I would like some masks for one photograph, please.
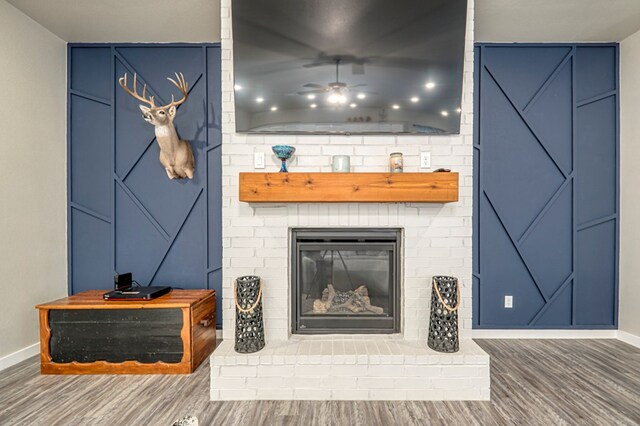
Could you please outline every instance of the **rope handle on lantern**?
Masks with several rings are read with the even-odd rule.
[[[457,297],[457,301],[456,306],[452,307],[447,304],[446,304],[436,283],[435,276],[432,280],[432,284],[435,291],[440,302],[444,307],[444,308],[450,312],[453,312],[457,310],[460,306],[461,299],[460,296],[460,287],[456,281]]]
[[[260,303],[262,294],[262,280],[259,280],[259,288],[256,300],[251,307],[245,309],[240,305],[238,300],[237,285],[237,278],[234,282],[234,299],[236,307],[241,313],[246,313],[253,312],[256,307]]]

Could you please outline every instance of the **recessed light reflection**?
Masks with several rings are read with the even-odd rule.
[[[426,88],[430,90],[435,88],[435,86],[436,86],[434,82],[427,82],[425,85]]]
[[[416,103],[420,101],[420,99],[418,97],[414,96],[415,97],[411,97],[410,100],[411,102]]]
[[[257,103],[261,103],[264,102],[264,98],[262,97],[257,97],[256,100]]]
[[[461,113],[462,109],[461,111],[461,108],[457,108],[456,111],[457,113]]]
[[[331,94],[327,97],[327,101],[332,104],[344,104],[347,102],[347,98],[343,93],[339,92],[335,92]]]
[[[357,96],[358,99],[364,99],[366,98],[366,94],[364,93],[358,93]]]
[[[307,97],[309,100],[312,100],[316,98],[316,95],[314,94],[308,94]]]
[[[240,91],[244,88],[241,85],[237,84],[235,85],[234,86],[234,90],[236,91]]]
[[[441,115],[446,117],[449,116],[449,112],[445,110],[443,110],[442,112],[441,110]]]
[[[392,108],[396,110],[400,108],[401,107],[397,104],[393,104],[395,105],[392,105]]]
[[[357,106],[357,104],[355,103],[351,103],[349,106],[352,108],[356,108]]]
[[[272,111],[277,111],[278,109],[278,107],[277,106],[273,106],[269,109]]]
[[[310,108],[315,108],[313,109],[317,108],[317,104],[314,103],[310,105]]]

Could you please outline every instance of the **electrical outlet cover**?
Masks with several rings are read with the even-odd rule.
[[[507,308],[513,308],[513,296],[510,295],[506,295],[504,299],[504,307]]]
[[[257,169],[264,169],[265,167],[265,154],[262,152],[255,152],[254,155],[254,168]]]
[[[420,155],[420,167],[423,168],[431,168],[431,153],[429,152],[421,152]]]

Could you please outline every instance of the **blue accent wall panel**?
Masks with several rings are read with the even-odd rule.
[[[88,94],[105,100],[108,102],[111,97],[112,84],[110,80],[111,73],[111,50],[110,46],[102,46],[104,47],[76,48],[69,51],[73,56],[73,60],[69,60],[69,70],[70,78],[68,82],[70,89],[76,90],[81,94]]]
[[[577,237],[578,259],[574,297],[574,321],[576,325],[595,326],[611,325],[616,323],[616,292],[613,291],[616,273],[616,222],[611,220],[589,228],[580,230]]]
[[[209,183],[203,196],[207,206],[208,215],[204,218],[207,231],[208,253],[206,264],[207,279],[211,288],[212,283],[216,283],[217,288],[221,287],[222,279],[222,211],[220,207],[220,201],[222,197],[221,151],[222,139],[221,108],[207,108],[207,124],[208,139],[206,165],[209,178]],[[210,100],[220,96],[220,88],[217,82],[221,82],[221,56],[220,49],[209,47],[207,51],[207,61],[206,65],[208,74],[207,95]],[[218,297],[218,311],[221,318],[221,303],[222,297]]]
[[[589,222],[614,215],[617,209],[615,188],[617,176],[616,161],[616,148],[614,136],[616,131],[616,98],[608,97],[599,101],[586,104],[577,108],[576,120],[579,131],[576,142],[577,146],[577,178],[576,178],[578,225],[583,226]]]
[[[475,328],[615,328],[617,321],[618,204],[618,47],[614,44],[556,44],[550,45],[478,44],[475,50],[474,196],[473,323]],[[513,308],[504,308],[505,295],[513,295]]]
[[[70,44],[69,49],[69,283],[70,294],[90,289],[110,289],[113,285],[113,274],[130,272],[141,285],[169,285],[180,288],[210,288],[218,291],[218,312],[221,312],[221,278],[222,256],[221,227],[221,174],[220,47],[216,44],[139,45],[135,44]],[[190,142],[195,156],[196,170],[193,180],[169,180],[161,164],[153,126],[143,120],[137,101],[124,92],[116,80],[125,73],[138,75],[140,92],[144,83],[158,103],[168,103],[177,90],[166,78],[182,72],[189,84],[189,99],[178,108],[175,124],[180,137]]]
[[[104,288],[104,278],[112,275],[112,263],[111,248],[109,243],[111,235],[111,227],[110,223],[96,218],[79,209],[74,208],[70,209],[69,230],[74,230],[70,235],[70,258],[72,262],[72,267],[68,274],[71,282],[75,283],[74,292],[79,292],[94,289]]]
[[[111,141],[111,111],[109,106],[79,96],[71,95],[70,100],[70,113],[75,119],[71,121],[70,132],[72,139],[72,143],[70,147],[70,198],[71,202],[85,207],[106,217],[110,216],[111,210],[110,196],[105,196],[110,193],[111,172],[109,163],[104,160],[110,158],[112,146]]]

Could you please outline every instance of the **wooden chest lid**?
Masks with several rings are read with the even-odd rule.
[[[91,290],[50,302],[37,305],[36,309],[131,309],[154,308],[179,308],[190,307],[207,298],[215,296],[215,290],[180,290],[174,289],[169,293],[158,298],[148,301],[105,301],[102,295],[110,290]]]

